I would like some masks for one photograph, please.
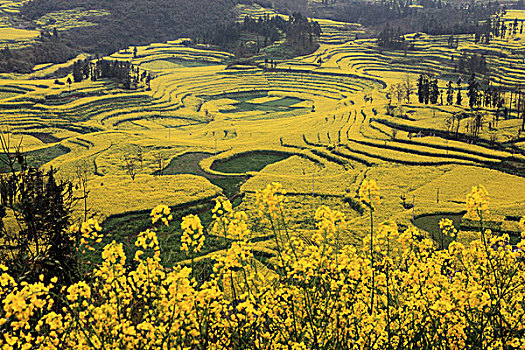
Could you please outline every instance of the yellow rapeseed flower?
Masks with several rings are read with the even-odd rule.
[[[480,215],[488,214],[488,208],[489,202],[488,197],[488,193],[483,185],[472,186],[471,193],[467,194],[466,201],[467,217],[475,220],[480,219]]]
[[[203,246],[205,239],[203,232],[203,227],[201,223],[200,218],[196,215],[188,215],[183,218],[181,225],[183,232],[181,238],[181,245],[180,250],[185,251],[187,254],[200,252]]]
[[[361,184],[358,191],[358,195],[360,200],[374,210],[380,203],[380,192],[379,188],[376,183],[376,181],[372,179],[373,180],[364,179]]]

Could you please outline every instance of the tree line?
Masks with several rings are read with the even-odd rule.
[[[525,132],[525,94],[521,85],[509,89],[505,89],[501,86],[496,86],[492,84],[487,80],[481,82],[473,72],[465,83],[460,77],[455,83],[449,81],[444,89],[439,87],[439,82],[437,77],[427,74],[420,74],[415,86],[408,75],[404,82],[393,84],[389,87],[387,95],[389,99],[389,105],[387,108],[387,115],[394,115],[395,108],[392,103],[395,98],[398,103],[406,102],[410,103],[410,97],[415,90],[419,103],[429,104],[450,105],[462,106],[466,103],[473,111],[479,108],[496,108],[495,118],[490,127],[497,123],[500,117],[506,119],[514,117],[523,119],[521,129]],[[471,125],[471,132],[477,131],[479,126]]]

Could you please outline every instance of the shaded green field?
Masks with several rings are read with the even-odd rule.
[[[55,145],[50,147],[28,152],[24,154],[26,158],[27,165],[31,167],[40,167],[44,165],[54,159],[62,155],[69,153],[70,149],[62,145]],[[5,164],[6,158],[6,154],[0,154],[0,173],[5,173],[10,171],[9,167]],[[17,165],[17,171],[19,168]]]
[[[240,187],[250,176],[245,176],[231,175],[227,176],[211,174],[204,171],[199,165],[200,161],[213,155],[214,154],[203,152],[189,152],[181,155],[172,159],[166,168],[163,169],[162,174],[166,175],[187,174],[191,174],[205,177],[212,183],[222,188],[225,196],[230,197],[234,196],[239,193]],[[261,152],[251,152],[243,153],[231,158],[214,162],[211,169],[225,173],[243,173],[262,170],[265,166],[285,159],[291,156],[291,154],[282,152]]]
[[[185,252],[180,250],[181,232],[180,226],[182,221],[182,217],[191,214],[198,214],[204,227],[208,226],[212,219],[211,207],[213,208],[214,203],[210,201],[199,204],[187,206],[179,206],[172,208],[172,213],[174,218],[169,227],[163,227],[158,230],[158,235],[164,266],[172,266],[177,263],[188,258]],[[102,225],[104,237],[101,247],[107,244],[114,240],[122,243],[127,257],[128,261],[132,261],[134,255],[138,248],[134,244],[138,232],[142,232],[152,227],[151,218],[149,212],[132,213],[109,217]],[[196,256],[202,256],[214,251],[225,249],[230,246],[231,241],[224,238],[205,234],[206,238],[202,251]],[[93,262],[97,262],[101,259],[100,254],[93,254]]]
[[[235,112],[259,111],[270,112],[277,112],[290,111],[294,110],[297,111],[301,110],[307,113],[308,109],[303,107],[292,107],[292,105],[305,101],[298,98],[290,97],[286,97],[281,99],[262,103],[254,103],[247,101],[241,101],[232,105],[236,108],[233,110],[220,110],[220,112]]]
[[[284,97],[259,103],[252,100],[269,97],[268,93],[264,91],[258,91],[260,92],[246,93],[235,93],[223,94],[212,96],[203,96],[204,100],[207,101],[226,98],[238,101],[230,105],[235,108],[220,109],[219,112],[224,113],[237,113],[255,111],[259,111],[268,113],[275,112],[289,112],[293,111],[297,112],[300,111],[305,113],[310,111],[310,108],[300,107],[293,107],[293,106],[306,100],[294,97]]]
[[[223,160],[214,161],[211,169],[225,173],[242,173],[261,170],[268,165],[285,159],[291,156],[291,154],[282,152],[268,152],[263,151],[259,152],[252,152],[242,153],[234,157]]]
[[[174,69],[184,67],[201,67],[206,66],[213,65],[213,63],[204,61],[179,59],[173,58],[167,59],[161,59],[143,62],[139,65],[142,67],[148,69],[157,70],[170,69]]]
[[[423,215],[415,218],[413,222],[415,226],[430,233],[433,238],[437,237],[441,232],[439,225],[440,220],[444,219],[444,218],[452,220],[455,227],[459,230],[461,223],[462,219],[465,213],[463,212],[461,213],[447,213],[437,214]]]
[[[212,156],[214,154],[202,152],[193,152],[189,153],[186,153],[172,159],[168,166],[161,172],[165,175],[190,174],[202,176],[209,180],[212,183],[222,188],[225,196],[230,197],[235,195],[239,192],[240,186],[249,178],[246,176],[223,176],[211,174],[204,171],[199,164],[202,159]]]

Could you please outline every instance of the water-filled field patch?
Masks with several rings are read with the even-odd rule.
[[[203,98],[207,101],[227,98],[238,102],[232,103],[225,108],[220,108],[218,112],[225,113],[238,113],[255,111],[259,111],[267,113],[280,112],[309,112],[310,109],[305,107],[297,107],[296,105],[305,101],[306,100],[300,98],[287,96],[276,98],[273,96],[269,96],[267,92],[256,92],[252,93],[236,93],[219,95]]]
[[[211,167],[214,170],[225,173],[243,173],[261,170],[268,165],[285,159],[291,156],[292,154],[283,152],[271,151],[254,151],[252,152],[241,153],[230,158],[215,161]]]

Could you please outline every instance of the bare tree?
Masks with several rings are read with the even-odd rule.
[[[395,90],[396,96],[398,103],[401,103],[401,100],[403,100],[405,96],[405,90],[404,85],[403,83],[399,83],[395,85]]]
[[[142,147],[139,146],[137,152],[136,158],[137,160],[140,164],[140,168],[142,171],[143,165],[143,152]]]
[[[24,160],[22,148],[21,144],[23,140],[21,138],[18,144],[13,144],[10,135],[9,130],[0,132],[0,146],[3,152],[4,157],[0,156],[0,164],[3,164],[6,169],[14,173],[18,169],[22,168],[23,171],[26,166]]]
[[[392,128],[391,129],[391,139],[394,140],[395,140],[398,133],[398,129]]]
[[[493,132],[491,132],[489,136],[489,137],[491,144],[495,144],[497,141],[498,137],[497,133]]]
[[[460,127],[463,116],[461,113],[457,113],[456,115],[455,113],[455,118],[457,122],[456,121],[455,135],[457,138],[459,131]]]
[[[405,93],[405,97],[407,105],[408,104],[410,103],[410,97],[413,93],[414,89],[414,85],[411,80],[409,75],[407,75],[406,78],[404,85]]]
[[[445,119],[445,125],[447,128],[447,132],[449,132],[453,130],[454,128],[454,123],[455,119],[454,116],[450,116]]]
[[[121,169],[125,171],[131,178],[134,181],[135,178],[139,167],[138,163],[139,161],[138,157],[134,156],[129,156],[125,155],[122,161],[124,163],[122,164]]]
[[[88,194],[89,196],[88,182],[89,176],[92,172],[91,167],[88,162],[84,161],[75,167],[75,171],[76,179],[78,182],[76,186],[82,193],[81,197],[75,198],[83,201],[84,207],[83,211],[84,217],[84,221],[87,221],[89,216],[90,208],[88,208]]]
[[[483,124],[486,120],[486,116],[484,114],[477,112],[474,116],[474,117],[471,121],[471,126],[470,126],[472,134],[475,136],[478,136],[480,132],[483,128]]]
[[[391,105],[394,97],[395,95],[395,85],[389,85],[387,93],[388,93],[389,103],[389,105]]]
[[[157,153],[153,155],[155,156],[154,157],[157,168],[156,175],[163,175],[164,165],[164,157],[161,153]]]

